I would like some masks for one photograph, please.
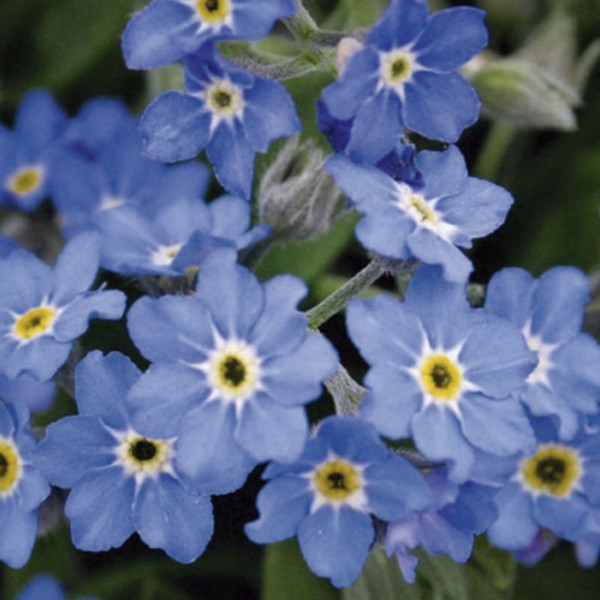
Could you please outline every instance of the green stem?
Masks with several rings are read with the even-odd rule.
[[[378,258],[374,258],[368,265],[351,279],[316,306],[306,312],[308,323],[310,329],[316,329],[322,324],[345,307],[351,298],[355,296],[375,282],[385,271],[385,262]]]
[[[488,180],[496,181],[505,155],[517,132],[517,128],[511,124],[499,122],[495,122],[492,126],[477,160],[472,174],[480,178]]]
[[[295,38],[302,42],[305,41],[312,41],[315,35],[319,32],[319,28],[307,9],[303,5],[302,0],[296,0],[296,12],[292,17],[283,20],[284,23]]]
[[[357,413],[362,399],[367,392],[367,390],[359,384],[352,378],[344,367],[340,364],[336,373],[324,383],[327,389],[333,398],[335,406],[336,414],[343,415],[353,415]]]

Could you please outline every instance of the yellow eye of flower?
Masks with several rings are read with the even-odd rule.
[[[389,53],[383,58],[382,69],[382,76],[385,84],[391,87],[401,85],[411,77],[413,72],[413,56],[407,51],[399,49]]]
[[[22,471],[21,461],[17,449],[11,441],[0,438],[0,496],[5,496],[11,493],[19,479]]]
[[[410,194],[406,200],[408,209],[415,219],[421,222],[435,222],[437,219],[435,212],[421,196],[416,194]]]
[[[25,195],[35,191],[40,187],[43,179],[43,170],[39,167],[25,167],[16,172],[8,181],[8,189],[14,193],[20,195]]]
[[[523,460],[520,467],[523,480],[531,490],[559,497],[564,497],[570,493],[578,481],[581,475],[581,467],[579,458],[575,450],[562,444],[545,444],[540,446],[534,456]]]
[[[196,9],[202,19],[209,22],[213,22],[225,19],[229,13],[229,0],[197,0]]]
[[[252,348],[241,342],[230,342],[221,349],[214,352],[211,358],[208,375],[210,383],[227,399],[242,399],[246,397],[256,389],[259,379],[259,363]]]
[[[362,485],[361,477],[359,473],[351,464],[343,460],[340,459],[327,462],[321,466],[315,471],[314,478],[315,489],[326,498],[330,500],[339,501],[344,501],[357,491],[361,489]]]
[[[119,448],[118,452],[124,466],[130,474],[145,475],[155,475],[164,470],[169,465],[173,452],[171,443],[163,440],[156,440],[143,437],[131,432],[125,439]]]
[[[454,399],[457,395],[459,391],[462,379],[462,375],[460,367],[454,363],[444,354],[435,354],[427,358],[421,365],[421,380],[425,391],[437,401],[448,401]]]
[[[16,321],[14,325],[14,333],[19,339],[28,340],[43,334],[52,326],[55,316],[55,312],[53,308],[49,307],[37,307],[20,316]]]
[[[206,101],[209,108],[216,116],[223,118],[231,117],[241,112],[244,106],[244,97],[239,87],[227,79],[217,80],[206,88]]]

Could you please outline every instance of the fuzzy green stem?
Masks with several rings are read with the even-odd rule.
[[[367,390],[359,384],[352,378],[344,367],[340,365],[336,373],[325,382],[325,386],[333,398],[335,406],[336,414],[343,415],[353,415],[357,413],[362,399],[367,392]]]
[[[374,258],[368,265],[351,279],[316,306],[306,312],[308,323],[310,329],[316,329],[323,323],[343,309],[351,299],[367,288],[379,278],[385,271],[386,262],[378,258]]]

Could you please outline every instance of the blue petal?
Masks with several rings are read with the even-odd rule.
[[[352,160],[373,164],[377,162],[395,148],[403,129],[403,123],[401,115],[402,104],[397,94],[386,88],[381,91],[369,97],[360,107],[356,114],[351,130],[350,137],[346,150]]]
[[[19,594],[14,600],[65,600],[65,595],[62,589],[56,581],[51,576],[42,574],[30,579],[27,585]]]
[[[246,231],[250,225],[251,215],[250,204],[238,196],[232,195],[223,195],[210,203],[208,208],[212,219],[212,224],[211,231],[214,236],[221,237],[228,239],[235,239]]]
[[[201,404],[209,394],[204,374],[200,371],[183,364],[174,362],[169,363],[159,362],[152,364],[149,368],[132,387],[127,397],[127,404],[129,411],[133,413],[131,417],[132,426],[141,434],[156,438],[167,438],[177,436],[182,420],[191,409]]]
[[[195,157],[205,146],[209,139],[211,118],[206,110],[202,101],[196,98],[178,91],[168,91],[155,98],[146,108],[140,119],[140,130],[143,138],[144,152],[148,157],[165,162],[173,162]]]
[[[17,569],[23,567],[29,559],[36,537],[38,522],[38,511],[24,511],[20,509],[15,496],[10,496],[3,500],[0,512],[0,529],[3,533],[0,537],[0,559],[13,569]]]
[[[436,210],[440,212],[444,221],[457,226],[460,232],[465,234],[470,238],[477,238],[485,236],[494,231],[504,223],[507,214],[513,202],[512,196],[503,188],[486,181],[470,177],[465,182],[464,189],[456,195],[444,199],[436,205]]]
[[[511,483],[499,492],[495,499],[500,513],[498,520],[488,529],[488,536],[493,545],[509,550],[517,550],[529,545],[535,537],[539,527],[533,517],[532,508],[532,502],[530,496],[521,489],[520,485]]]
[[[406,45],[416,38],[424,28],[426,23],[428,12],[427,4],[421,0],[392,0],[379,20],[371,30],[365,41],[369,44],[373,44],[382,50],[389,50]]]
[[[242,448],[259,462],[274,460],[281,462],[292,462],[300,457],[308,434],[308,421],[303,407],[288,407],[282,406],[265,394],[261,393],[246,401],[241,410],[235,434],[236,439]]]
[[[458,7],[439,11],[429,18],[425,27],[412,49],[418,56],[418,63],[430,69],[445,71],[457,69],[478,53],[487,45],[488,39],[487,31],[483,22],[485,11],[467,7]]]
[[[105,291],[94,291],[79,295],[66,306],[54,325],[54,336],[58,342],[69,342],[80,336],[87,330],[90,318],[98,318],[112,320],[119,320],[125,311],[126,297],[124,293],[119,290],[109,290]]]
[[[473,326],[470,331],[459,354],[459,361],[464,367],[464,377],[479,387],[484,394],[497,398],[502,398],[517,390],[522,386],[526,378],[533,369],[537,361],[535,354],[529,351],[524,338],[520,331],[509,322],[491,315],[480,314],[473,322]]]
[[[37,509],[46,498],[50,495],[51,489],[46,478],[34,467],[30,461],[30,457],[28,457],[27,462],[24,466],[24,470],[15,493],[18,501],[19,507],[25,512]],[[21,445],[21,452],[23,448]]]
[[[256,77],[254,86],[245,92],[245,103],[243,121],[248,140],[255,151],[266,152],[271,142],[282,137],[288,137],[299,132],[301,127],[292,98],[285,88],[278,82]]]
[[[589,513],[591,507],[579,497],[578,494],[573,494],[570,499],[556,498],[545,495],[540,495],[534,503],[534,514],[540,525],[546,527],[560,537],[564,537],[570,541],[574,541],[581,537],[585,532],[586,517]]]
[[[444,152],[424,151],[420,152],[415,159],[416,167],[423,175],[423,185],[418,192],[426,199],[436,199],[457,194],[463,190],[467,182],[468,174],[464,157],[456,146],[450,146]]]
[[[425,510],[431,506],[432,500],[432,495],[421,474],[405,460],[399,457],[393,456],[387,460],[371,465],[363,472],[366,482],[366,493],[370,507],[375,515],[381,519],[388,521],[405,519],[416,512]]]
[[[306,337],[307,321],[306,316],[297,309],[298,304],[306,295],[308,291],[306,284],[300,279],[289,275],[280,275],[264,283],[265,302],[263,311],[252,328],[249,338],[249,342],[256,347],[260,355],[270,357],[285,356],[296,350]]]
[[[74,298],[78,293],[88,290],[93,284],[99,265],[99,253],[100,239],[98,235],[90,232],[81,234],[69,241],[62,250],[54,267],[54,274],[55,280],[51,301],[60,307]]]
[[[177,61],[184,55],[185,51],[179,43],[179,38],[187,36],[192,37],[196,32],[198,24],[190,7],[178,2],[166,1],[159,0],[152,3],[144,9],[133,16],[128,23],[122,38],[122,49],[124,58],[128,68],[133,69],[151,69]]]
[[[46,435],[36,448],[34,462],[36,467],[50,483],[62,488],[72,488],[87,472],[112,464],[115,459],[115,450],[118,443],[113,435],[109,433],[98,418],[90,416],[70,416],[50,424],[46,431]]]
[[[264,310],[264,291],[254,273],[236,263],[236,253],[230,250],[219,250],[210,255],[204,262],[198,279],[196,296],[201,299],[209,308],[211,317],[221,336],[225,339],[234,338],[246,340],[250,330]]]
[[[541,335],[543,342],[550,344],[565,341],[580,332],[583,319],[583,309],[590,298],[590,285],[588,279],[581,270],[571,267],[556,267],[544,273],[538,281],[538,285],[535,292],[532,316],[531,331],[533,335]]]
[[[450,409],[432,405],[414,416],[412,423],[413,437],[418,450],[428,458],[435,461],[449,462],[449,480],[457,482],[464,482],[470,475],[474,465],[474,453],[472,447],[465,439],[462,433],[457,419]]]
[[[236,37],[246,40],[256,40],[261,39],[267,35],[273,27],[274,21],[292,16],[296,10],[295,3],[291,0],[237,0],[234,5],[235,25]]]
[[[472,311],[467,301],[465,286],[444,281],[441,277],[441,271],[438,267],[422,266],[416,272],[411,281],[405,297],[405,307],[417,314],[421,320],[432,348],[437,349],[451,349],[463,342],[471,325],[471,317]]]
[[[456,73],[434,73],[430,71],[418,71],[405,86],[405,123],[408,128],[426,137],[450,143],[456,142],[465,128],[476,122],[479,116],[480,103],[472,86],[460,75]]]
[[[299,525],[308,513],[312,499],[312,495],[308,488],[308,480],[296,477],[283,475],[274,479],[265,485],[258,494],[256,504],[260,515],[258,519],[245,525],[244,529],[248,537],[255,543],[264,544],[285,540],[295,535]]]
[[[49,410],[56,392],[56,386],[53,381],[47,381],[41,382],[28,375],[24,374],[14,379],[10,379],[0,374],[0,396],[11,403],[21,402],[25,404],[30,412],[39,412]],[[0,431],[0,435],[7,435],[1,433]]]
[[[461,422],[463,434],[473,445],[489,453],[502,456],[507,456],[521,452],[533,451],[535,447],[535,436],[521,405],[516,399],[498,400],[491,400],[480,394],[468,394],[459,403],[462,418]]]
[[[117,430],[125,430],[128,426],[128,418],[124,400],[130,388],[140,377],[141,373],[128,357],[117,352],[112,352],[104,357],[100,351],[92,351],[76,367],[75,397],[81,415],[97,416],[107,425]]]
[[[255,150],[250,144],[245,134],[241,123],[235,120],[232,127],[223,122],[217,127],[208,143],[206,150],[207,155],[215,170],[215,175],[220,183],[227,191],[249,199],[251,194],[253,174]]]
[[[182,563],[191,563],[203,553],[212,535],[214,527],[211,500],[206,496],[189,494],[179,482],[169,475],[162,474],[157,478],[147,478],[136,495],[133,511],[135,526],[142,540],[151,548],[161,548],[172,558]]]
[[[290,354],[265,361],[261,367],[262,374],[261,380],[266,392],[279,404],[283,406],[295,406],[309,402],[318,398],[322,392],[322,385],[324,381],[335,373],[339,363],[336,351],[327,339],[316,333],[309,333],[305,338],[303,343]]]
[[[495,274],[488,282],[485,305],[485,310],[510,321],[521,330],[529,320],[535,291],[537,287],[537,282],[529,273],[522,269],[512,268],[505,268]]]
[[[176,454],[175,463],[178,470],[191,480],[203,492],[209,494],[222,494],[231,492],[242,486],[247,476],[257,463],[238,443],[234,435],[236,424],[235,408],[233,404],[224,404],[220,402],[210,402],[191,412],[185,420],[175,448]]]
[[[357,238],[364,247],[382,256],[397,259],[407,259],[412,256],[406,245],[406,241],[409,235],[415,228],[415,222],[395,207],[376,212],[370,212],[357,224],[355,233]]]
[[[72,344],[58,342],[50,336],[42,336],[29,343],[18,346],[15,340],[8,340],[3,345],[0,341],[0,366],[5,375],[14,378],[24,373],[28,373],[40,381],[46,381],[52,378],[58,369],[67,360]]]
[[[365,383],[370,390],[363,400],[360,409],[360,416],[372,423],[382,435],[395,439],[403,439],[411,436],[410,424],[413,416],[421,407],[423,400],[423,393],[413,377],[402,370],[390,367],[385,364],[377,364],[370,370],[365,379]]]
[[[459,283],[465,282],[468,278],[473,269],[471,261],[459,250],[455,246],[428,229],[423,227],[417,227],[415,231],[406,237],[406,244],[414,256],[426,264],[435,265],[440,265],[443,269],[443,273],[444,279],[450,282]]]
[[[340,120],[347,120],[354,116],[364,101],[374,93],[379,77],[380,59],[375,49],[368,46],[356,52],[348,61],[340,78],[325,88],[322,93],[322,98],[331,116]]]
[[[65,506],[65,513],[71,524],[71,535],[73,543],[79,550],[94,551],[102,551],[121,546],[124,542],[135,530],[132,518],[132,510],[135,482],[134,478],[126,476],[121,466],[115,466],[89,472],[81,478],[70,493]]]
[[[328,577],[334,586],[339,588],[349,586],[360,574],[368,555],[369,550],[374,538],[374,530],[370,515],[344,507],[337,509],[326,506],[307,517],[300,525],[298,531],[298,539],[303,556],[312,571],[322,577]]]
[[[214,345],[211,316],[205,305],[195,297],[165,296],[158,299],[143,297],[132,306],[128,313],[128,330],[133,341],[145,357],[152,361],[173,360],[182,360],[192,363],[202,362]]]

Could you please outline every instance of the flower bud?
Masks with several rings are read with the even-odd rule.
[[[300,143],[297,137],[286,143],[275,160],[266,171],[259,186],[258,207],[260,220],[272,226],[276,237],[288,240],[300,240],[314,237],[328,230],[332,223],[334,217],[343,203],[343,195],[323,168],[324,153],[312,142]]]

